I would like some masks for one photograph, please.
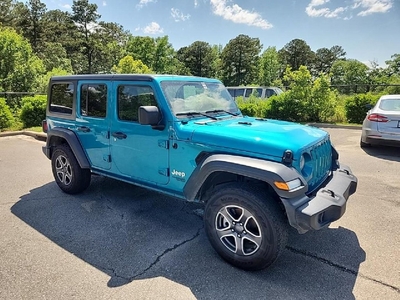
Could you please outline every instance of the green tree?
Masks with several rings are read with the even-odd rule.
[[[33,49],[35,53],[39,53],[38,52],[42,43],[44,34],[43,17],[46,11],[46,5],[39,0],[29,0],[27,4],[29,14],[26,20],[26,25],[24,28],[24,35],[30,42]]]
[[[53,70],[55,68],[59,68],[65,70],[70,73],[72,73],[72,66],[71,61],[68,57],[67,53],[64,47],[60,43],[46,42],[43,44],[43,48],[39,54],[38,52],[38,56],[43,62],[46,72]]]
[[[175,51],[172,45],[169,41],[168,36],[160,37],[155,39],[155,47],[153,59],[151,66],[151,68],[155,73],[162,74],[175,74],[177,70],[177,63],[178,61],[176,57]]]
[[[394,54],[391,56],[391,60],[389,60],[385,62],[387,66],[388,74],[390,76],[394,74],[400,76],[400,54]]]
[[[337,103],[337,99],[336,95],[330,88],[330,84],[329,79],[327,75],[323,74],[314,81],[311,92],[311,97],[306,101],[307,115],[307,121],[316,122],[327,122],[334,121],[335,109]]]
[[[146,74],[153,73],[151,69],[144,64],[141,60],[135,60],[132,56],[128,55],[127,55],[119,61],[118,65],[113,67],[113,72],[121,74]]]
[[[13,7],[13,0],[2,0],[0,3],[0,25],[5,26],[12,26],[12,21],[13,17],[12,13]]]
[[[150,37],[146,36],[145,37],[139,36],[130,36],[126,44],[126,51],[127,55],[131,55],[134,59],[142,61],[145,65],[152,66],[155,52],[156,43],[154,39]]]
[[[191,74],[195,76],[206,77],[213,77],[216,72],[214,62],[217,58],[212,48],[208,43],[200,41],[196,41],[189,46],[181,48],[177,52],[177,56],[180,61],[187,67]]]
[[[313,70],[316,76],[317,75],[322,73],[325,74],[329,74],[330,71],[334,62],[340,59],[344,59],[346,53],[342,47],[337,45],[335,45],[329,49],[327,48],[323,48],[319,49],[315,52],[315,56]]]
[[[279,78],[280,73],[282,66],[279,61],[279,56],[276,47],[268,47],[263,53],[260,59],[259,76],[259,84],[263,86],[271,86],[275,84]]]
[[[59,68],[56,67],[49,71],[45,74],[40,76],[39,77],[35,91],[39,93],[47,94],[47,91],[49,81],[52,76],[66,75],[70,75],[72,73],[68,70],[69,71]]]
[[[367,88],[368,78],[367,71],[368,73],[368,68],[365,64],[360,62],[356,60],[337,60],[333,65],[331,71],[331,85],[337,88],[339,92],[348,94],[352,92],[356,93],[361,92],[365,92]]]
[[[262,46],[258,38],[251,38],[248,36],[242,34],[229,41],[222,51],[221,56],[222,79],[226,86],[231,86],[246,85],[255,82],[258,76],[258,65],[259,53],[261,52]]]
[[[81,34],[82,38],[80,45],[83,53],[86,59],[85,64],[80,72],[84,73],[93,73],[93,61],[94,53],[97,49],[100,42],[96,39],[94,34],[98,25],[97,21],[101,16],[97,12],[98,5],[90,3],[89,4],[89,0],[74,0],[72,7],[73,14],[72,15],[72,19],[77,26],[78,30]]]
[[[32,88],[36,86],[37,76],[43,73],[44,69],[42,61],[36,56],[33,54],[32,49],[28,41],[11,29],[0,27],[0,91],[27,92],[32,91]]]
[[[307,66],[311,70],[313,63],[315,59],[315,53],[311,49],[309,45],[303,40],[299,39],[294,39],[285,45],[278,53],[282,64],[290,66],[293,71],[299,70],[300,66]]]

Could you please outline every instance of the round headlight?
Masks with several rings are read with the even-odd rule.
[[[305,165],[305,159],[303,154],[300,159],[300,168],[302,171]]]

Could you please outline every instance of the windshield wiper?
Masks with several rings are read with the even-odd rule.
[[[239,115],[238,113],[234,113],[226,110],[220,109],[216,109],[218,110],[212,110],[204,112],[207,113],[219,113],[223,112],[229,114],[233,116],[237,116]]]
[[[200,112],[193,111],[191,112],[185,112],[177,113],[176,116],[192,116],[199,115],[207,117],[214,120],[218,120],[219,119],[214,116],[210,115],[209,114]]]

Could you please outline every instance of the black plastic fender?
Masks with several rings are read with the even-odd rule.
[[[69,145],[79,164],[81,168],[86,169],[90,169],[90,164],[88,159],[86,156],[81,144],[80,143],[78,138],[74,132],[68,129],[64,128],[52,128],[47,134],[47,140],[46,145],[42,149],[45,155],[50,159],[51,159],[53,148],[57,145],[56,141],[60,138],[65,140]]]
[[[214,172],[226,172],[251,178],[266,182],[271,185],[279,196],[283,198],[292,198],[305,193],[308,188],[307,184],[300,174],[292,167],[289,167],[281,163],[254,158],[231,155],[219,154],[215,154],[207,157],[201,162],[197,166],[188,180],[183,191],[187,200],[191,201],[195,200],[197,194],[200,189],[208,177]],[[275,181],[284,182],[293,180],[298,178],[303,182],[304,187],[293,192],[284,191],[277,189],[274,183]]]

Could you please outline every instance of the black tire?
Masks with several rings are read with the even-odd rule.
[[[52,162],[52,169],[53,175],[57,184],[63,192],[70,194],[76,194],[82,192],[89,186],[91,178],[91,173],[89,169],[82,169],[76,159],[72,151],[68,145],[63,144],[56,147],[52,155],[51,164]]]
[[[283,213],[275,201],[270,195],[255,186],[251,186],[244,184],[233,183],[224,185],[218,188],[211,196],[206,205],[204,217],[205,227],[206,232],[211,244],[219,255],[225,260],[236,267],[247,270],[261,270],[273,264],[286,246],[288,231],[288,225]]]

